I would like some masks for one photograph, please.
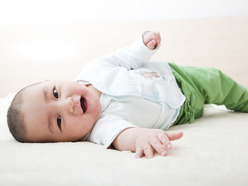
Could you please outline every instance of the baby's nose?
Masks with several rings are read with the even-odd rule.
[[[69,98],[65,98],[62,103],[62,105],[66,112],[73,113],[74,109],[74,103],[71,97],[67,97]]]

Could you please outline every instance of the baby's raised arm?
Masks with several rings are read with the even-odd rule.
[[[116,149],[121,151],[126,150],[133,151],[131,152],[136,152],[136,157],[139,158],[143,156],[144,155],[148,158],[152,158],[154,154],[154,150],[163,156],[166,156],[167,154],[166,150],[170,150],[172,148],[172,144],[169,142],[171,141],[180,139],[183,135],[183,133],[182,132],[172,133],[168,133],[160,129],[135,128],[128,128],[119,134],[116,138],[113,143],[113,145]]]

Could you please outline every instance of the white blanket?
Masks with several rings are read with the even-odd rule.
[[[12,95],[7,97],[0,99],[1,110],[0,141],[0,185],[98,185],[189,185],[240,185],[244,185],[248,183],[248,122],[248,114],[240,113],[236,113],[227,110],[223,107],[212,105],[206,106],[203,118],[197,120],[192,124],[187,124],[172,127],[169,131],[184,131],[184,136],[181,140],[173,142],[174,148],[168,152],[168,157],[162,157],[157,155],[152,159],[136,159],[134,153],[128,152],[121,152],[109,149],[104,149],[102,146],[86,142],[68,143],[23,144],[15,141],[10,134],[6,125],[6,111]]]

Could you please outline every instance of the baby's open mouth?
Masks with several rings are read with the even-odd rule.
[[[87,102],[86,101],[82,96],[80,100],[82,111],[83,109],[83,113],[85,113],[87,109]]]

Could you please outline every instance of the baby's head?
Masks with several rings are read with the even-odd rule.
[[[99,118],[101,110],[99,96],[95,93],[94,88],[90,85],[85,86],[78,82],[58,81],[45,81],[43,82],[37,83],[24,88],[16,94],[9,108],[7,117],[9,129],[11,133],[17,141],[24,142],[53,142],[74,141],[78,141],[87,135]]]

